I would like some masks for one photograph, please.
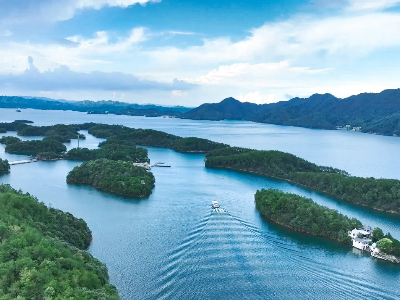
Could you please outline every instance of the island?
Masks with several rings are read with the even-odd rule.
[[[11,153],[18,154],[35,155],[42,152],[47,152],[62,153],[66,151],[67,149],[65,145],[62,142],[48,138],[44,138],[46,139],[41,140],[19,141],[10,143],[10,142],[7,143],[5,149],[6,152]]]
[[[281,191],[273,189],[263,190],[256,192],[255,197],[256,207],[262,216],[269,220],[293,230],[329,239],[343,244],[352,245],[351,239],[348,235],[348,231],[362,226],[361,222],[354,218],[349,218],[341,214],[337,211],[317,204],[310,199],[293,194],[285,193]]]
[[[134,166],[132,162],[127,161],[113,160],[103,158],[86,162],[81,165],[74,168],[67,176],[67,183],[72,184],[83,184],[92,186],[99,190],[123,196],[137,198],[141,198],[149,196],[154,186],[155,180],[153,174],[142,167]]]
[[[6,174],[10,172],[10,166],[8,160],[4,160],[0,158],[0,176]]]
[[[107,268],[101,262],[94,258],[86,251],[92,239],[91,232],[85,221],[76,218],[72,215],[53,208],[49,208],[32,196],[15,190],[8,185],[0,185],[0,298],[5,300],[12,299],[106,299],[115,300],[120,299],[114,286],[110,285]]]
[[[151,129],[137,129],[119,125],[113,125],[90,123],[67,125],[41,126],[38,127],[15,121],[11,123],[1,123],[0,127],[26,134],[43,134],[47,135],[42,141],[28,141],[24,142],[14,137],[3,137],[0,142],[6,143],[6,152],[32,154],[39,160],[68,159],[89,161],[103,158],[111,160],[129,161],[133,163],[148,163],[147,150],[137,147],[137,145],[167,148],[183,153],[206,153],[205,166],[209,168],[223,168],[255,173],[283,180],[315,190],[336,198],[384,212],[400,214],[400,181],[393,179],[385,179],[365,178],[352,176],[345,171],[330,167],[316,165],[292,154],[274,150],[266,151],[235,147],[201,138],[191,137],[182,137]],[[99,145],[99,149],[93,150],[82,148],[76,148],[66,152],[66,146],[52,137],[62,136],[66,139],[75,135],[77,139],[80,130],[86,130],[95,137],[107,139]],[[50,134],[57,131],[56,135]]]
[[[102,143],[99,145],[99,149],[77,148],[73,148],[62,157],[69,160],[80,160],[84,161],[105,158],[112,160],[116,160],[131,161],[136,163],[140,163],[149,162],[148,153],[147,149],[138,147],[131,145],[116,144],[106,143]]]
[[[400,181],[393,179],[384,179],[366,178],[351,176],[345,171],[329,167],[319,166],[296,156],[291,154],[278,151],[266,151],[237,148],[232,148],[220,149],[207,153],[205,165],[209,168],[223,168],[255,173],[284,180],[318,191],[325,193],[336,198],[384,212],[400,214]]]
[[[310,199],[293,194],[274,189],[262,190],[256,192],[255,196],[256,208],[264,218],[282,226],[286,227],[295,231],[312,235],[332,240],[336,242],[357,248],[361,250],[370,252],[373,257],[390,261],[396,263],[400,263],[400,242],[392,237],[389,233],[385,235],[382,230],[378,227],[372,230],[368,227],[363,225],[359,220],[342,215],[338,211],[319,205]]]
[[[105,143],[126,144],[131,144],[145,146],[159,147],[172,149],[178,152],[185,153],[206,153],[210,151],[222,148],[229,147],[228,145],[200,138],[192,137],[183,138],[178,136],[155,130],[149,129],[135,129],[120,125],[92,124],[84,124],[83,128],[87,128],[89,133],[99,138],[108,138]]]

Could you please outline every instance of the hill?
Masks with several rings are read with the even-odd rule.
[[[325,129],[334,129],[338,126],[350,125],[351,129],[355,127],[361,127],[360,131],[389,135],[400,135],[400,89],[394,89],[392,90],[386,90],[380,93],[365,93],[342,99],[336,97],[330,94],[315,94],[308,98],[294,98],[288,101],[284,101],[276,103],[259,105],[251,103],[244,103],[232,98],[227,98],[219,103],[209,104],[204,104],[196,108],[181,115],[182,118],[194,119],[215,120],[229,119],[234,120],[244,120],[281,125],[287,125],[312,128]]]
[[[99,114],[109,113],[118,114],[140,116],[144,115],[153,117],[165,115],[176,116],[182,113],[190,110],[190,108],[180,106],[168,107],[153,105],[145,105],[133,104],[116,101],[87,101],[89,100],[81,101],[75,101],[55,100],[39,98],[35,98],[12,96],[0,96],[0,108],[26,108],[50,110],[69,110],[92,113]]]

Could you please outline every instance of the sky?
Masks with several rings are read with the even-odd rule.
[[[0,0],[0,95],[19,95],[74,100],[111,100],[142,104],[147,103],[193,107],[206,103],[218,102],[230,96],[239,100],[261,104],[288,100],[294,97],[308,97],[315,93],[329,93],[341,98],[365,92],[379,92],[385,89],[400,88],[400,0],[219,0],[34,0]]]

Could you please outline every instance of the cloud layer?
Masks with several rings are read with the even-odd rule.
[[[165,83],[154,81],[140,79],[132,75],[118,72],[109,73],[97,71],[93,71],[89,73],[83,73],[71,71],[67,66],[61,66],[51,71],[40,72],[34,65],[32,57],[28,57],[29,68],[23,74],[17,75],[0,75],[0,88],[5,89],[35,91],[52,91],[75,90],[95,90],[118,91],[158,90],[162,90],[171,91],[192,89],[196,85],[175,79],[170,83]]]
[[[106,6],[115,7],[120,7],[125,8],[129,6],[137,4],[144,5],[150,2],[159,2],[162,0],[71,0],[65,1],[43,0],[37,0],[33,1],[29,0],[0,0],[0,24],[11,26],[11,27],[16,24],[29,23],[62,21],[70,19],[74,16],[77,11],[84,9],[100,9]]]

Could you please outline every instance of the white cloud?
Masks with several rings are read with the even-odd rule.
[[[173,90],[171,93],[171,97],[182,97],[187,95],[188,94],[187,91],[179,90]]]
[[[138,43],[146,41],[149,37],[145,32],[145,28],[141,27],[131,29],[128,37],[124,38],[119,37],[117,43],[111,43],[109,34],[107,32],[103,31],[96,32],[94,38],[86,39],[80,36],[75,36],[66,38],[66,40],[76,43],[77,47],[76,48],[80,55],[91,54],[105,54],[119,52],[124,52],[130,50],[131,47],[138,44]]]
[[[375,11],[382,10],[394,7],[400,5],[400,1],[398,0],[349,0],[348,6],[346,8],[347,11]]]
[[[106,6],[115,7],[120,7],[125,8],[129,6],[137,4],[144,5],[151,2],[159,2],[162,0],[71,0],[65,1],[43,0],[37,0],[33,1],[29,0],[0,0],[0,24],[6,24],[11,26],[16,24],[35,23],[42,23],[67,20],[72,18],[77,11],[84,9],[100,9]]]
[[[329,71],[329,69],[313,69],[306,67],[291,67],[288,61],[283,61],[278,63],[262,63],[258,64],[240,63],[229,65],[224,65],[211,71],[205,75],[194,78],[185,78],[184,81],[200,84],[221,84],[232,83],[238,86],[260,86],[264,87],[271,86],[277,87],[282,85],[282,81],[288,81],[300,76],[304,76],[324,73]]]
[[[172,82],[167,83],[141,79],[133,75],[116,72],[109,73],[96,71],[85,73],[71,71],[67,66],[61,66],[51,71],[40,72],[34,65],[32,57],[28,57],[29,68],[22,74],[18,75],[0,75],[0,87],[4,90],[48,91],[83,90],[129,91],[144,90],[154,90],[181,91],[193,88],[195,85],[174,79]]]
[[[322,19],[303,16],[296,17],[283,22],[268,23],[258,28],[253,29],[246,38],[234,43],[228,36],[214,39],[204,39],[202,46],[193,46],[182,49],[175,47],[164,47],[146,52],[150,59],[156,61],[165,67],[187,68],[189,66],[202,66],[206,64],[242,62],[253,63],[275,61],[282,58],[294,60],[315,60],[321,57],[328,57],[332,59],[336,57],[359,57],[385,47],[400,46],[400,17],[399,13],[378,12],[359,15],[341,15]]]
[[[195,32],[178,31],[168,31],[169,34],[176,35],[195,35]]]

